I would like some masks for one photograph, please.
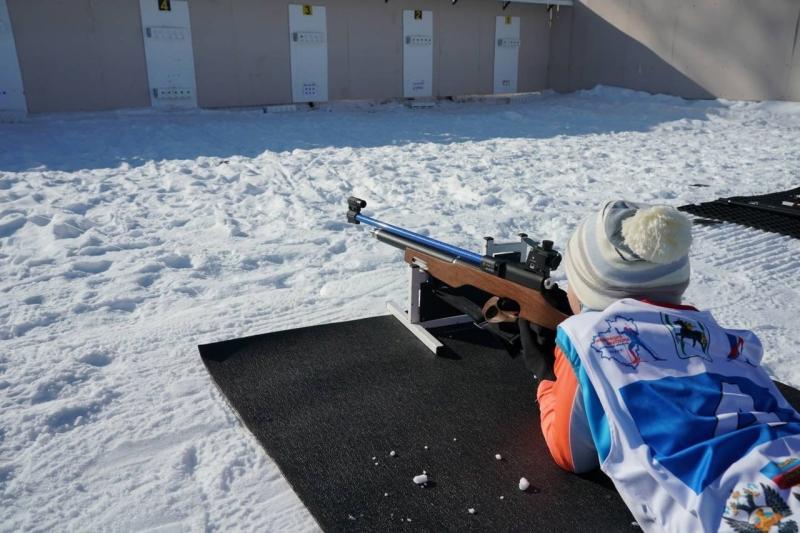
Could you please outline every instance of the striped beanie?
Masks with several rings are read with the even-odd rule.
[[[595,310],[601,310],[617,300],[628,297],[645,298],[661,302],[680,303],[682,295],[689,284],[690,270],[688,254],[692,239],[690,218],[671,206],[650,206],[617,200],[607,203],[601,211],[588,217],[577,229],[567,245],[565,263],[568,284],[582,303]]]

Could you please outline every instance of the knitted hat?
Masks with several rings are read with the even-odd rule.
[[[690,218],[671,206],[650,206],[618,200],[610,202],[598,213],[591,215],[580,225],[571,238],[566,248],[565,267],[569,285],[581,302],[593,309],[601,310],[620,298],[637,297],[672,303],[680,303],[681,297],[689,283],[690,271],[688,254],[692,239]]]

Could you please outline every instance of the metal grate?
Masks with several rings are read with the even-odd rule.
[[[787,191],[748,197],[743,196],[723,198],[710,202],[683,206],[679,209],[697,216],[707,218],[731,222],[793,237],[800,238],[800,187]]]

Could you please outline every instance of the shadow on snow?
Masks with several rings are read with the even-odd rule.
[[[622,132],[644,132],[661,123],[679,120],[707,120],[709,114],[722,106],[718,101],[689,101],[674,97],[641,93],[622,89],[600,87],[590,91],[561,95],[550,93],[534,97],[529,101],[505,105],[444,102],[435,108],[415,110],[396,105],[368,108],[303,111],[289,114],[264,114],[259,110],[233,110],[177,112],[132,111],[38,116],[25,123],[0,124],[0,171],[19,172],[31,170],[74,171],[116,167],[125,164],[135,167],[151,161],[176,160],[193,160],[199,157],[255,157],[263,153],[324,148],[367,148],[425,143],[443,144],[508,139],[536,139]]]

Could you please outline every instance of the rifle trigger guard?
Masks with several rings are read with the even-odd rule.
[[[487,323],[515,322],[519,315],[519,308],[515,302],[495,296],[493,296],[483,305],[482,312]]]

